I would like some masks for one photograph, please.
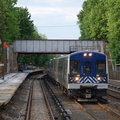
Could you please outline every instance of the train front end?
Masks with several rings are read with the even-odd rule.
[[[100,97],[108,95],[106,93],[106,91],[108,87],[108,76],[107,59],[106,55],[103,54],[98,52],[88,51],[83,51],[85,52],[80,52],[72,53],[70,56],[70,62],[69,81],[68,88],[72,94],[73,94],[79,98],[83,98],[88,99]]]

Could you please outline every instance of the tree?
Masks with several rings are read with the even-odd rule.
[[[80,28],[81,34],[80,40],[81,39],[88,39],[99,40],[103,40],[109,42],[109,49],[112,58],[117,60],[118,64],[120,61],[120,0],[88,0],[83,3],[83,10],[79,12],[78,17],[78,23]]]
[[[78,16],[78,23],[80,27],[81,35],[80,39],[81,38],[82,39],[86,39],[101,40],[107,40],[106,35],[107,37],[107,28],[105,10],[106,12],[105,4],[104,0],[98,0],[96,1],[92,0],[88,0],[84,2],[83,6],[83,10],[81,11],[80,12],[77,16]]]
[[[15,5],[17,2],[17,0],[0,0],[0,5],[3,4],[4,6],[4,27],[5,41],[8,42],[12,42],[17,39],[46,39],[46,36],[42,34],[39,34],[37,29],[34,25],[32,19],[31,21],[31,16],[27,8],[17,7],[15,7]],[[37,65],[46,65],[46,61],[49,59],[49,55],[37,54],[21,54],[20,56],[19,54],[20,64],[24,65],[25,64],[30,64],[31,62],[32,61],[36,61],[32,64]]]
[[[36,26],[34,26],[33,38],[30,39],[47,39],[47,37],[43,34],[39,34]]]
[[[88,3],[86,0],[83,4],[83,11],[82,9],[78,15],[77,14],[78,19],[78,23],[80,28],[81,35],[80,39],[90,39],[90,35],[89,30],[90,32],[89,21],[88,17],[89,13],[89,10]],[[87,9],[86,10],[86,8],[87,8]]]
[[[15,7],[14,7],[17,2],[17,0],[6,0],[2,1],[4,5],[4,27],[5,41],[10,42],[11,42],[18,38],[19,36],[19,23],[17,18],[16,9]]]
[[[50,54],[20,54],[19,57],[20,62],[19,60],[21,66],[28,65],[32,64],[32,65],[36,66],[43,67],[47,66],[48,61],[53,58],[57,56],[56,55]]]
[[[41,34],[39,34],[37,29],[34,25],[32,19],[31,21],[31,17],[30,13],[29,13],[27,8],[17,8],[18,17],[19,21],[20,35],[19,39],[46,39],[46,36]],[[25,64],[29,65],[31,63],[36,66],[38,65],[38,66],[42,65],[42,66],[46,65],[46,62],[45,62],[47,59],[49,55],[37,54],[20,54],[19,56],[20,60],[20,64],[25,65]]]
[[[119,0],[113,1],[115,0],[106,0],[106,6],[108,9],[106,13],[107,14],[108,22],[108,33],[107,37],[109,42],[109,48],[111,55],[112,58],[117,60],[118,63],[120,63],[120,2]]]
[[[16,8],[18,15],[19,23],[20,35],[19,39],[31,39],[33,37],[34,29],[34,25],[32,19],[31,21],[31,17],[30,13],[29,13],[27,8],[17,7],[19,8]]]

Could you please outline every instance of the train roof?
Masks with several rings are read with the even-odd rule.
[[[64,56],[53,59],[51,60],[60,59],[61,59],[71,56],[71,57],[79,54],[88,53],[93,53],[99,55],[107,57],[106,56],[106,55],[102,53],[94,51],[77,51],[79,52],[75,52]]]
[[[93,53],[106,56],[105,54],[99,52],[93,51],[80,51],[72,53],[71,52],[70,56],[79,54],[88,53]]]

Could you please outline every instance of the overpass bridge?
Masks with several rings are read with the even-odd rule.
[[[103,41],[95,40],[65,40],[67,39],[63,40],[48,39],[46,40],[15,40],[13,44],[14,44],[14,52],[19,53],[49,53],[62,54],[66,54],[77,51],[89,50],[94,51],[98,51],[104,53],[104,43]]]

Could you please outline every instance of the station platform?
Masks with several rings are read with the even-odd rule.
[[[120,80],[112,80],[110,79],[108,83],[109,84],[108,87],[110,90],[113,90],[120,93]]]
[[[111,84],[115,85],[120,87],[120,80],[114,80],[110,79],[108,83]]]
[[[0,106],[3,105],[5,105],[9,102],[16,91],[23,82],[30,72],[26,72],[28,73],[11,73],[7,74],[4,76],[4,80],[0,79]]]
[[[3,81],[0,77],[0,106],[5,105],[10,101],[16,91],[26,78],[30,73],[32,73],[40,71],[44,71],[44,69],[36,69],[34,70],[24,70],[23,72],[13,73],[6,74],[4,77],[4,79]]]

